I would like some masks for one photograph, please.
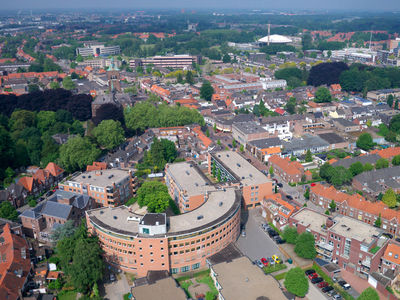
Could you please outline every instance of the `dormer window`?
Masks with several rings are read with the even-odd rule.
[[[389,252],[389,256],[392,256],[394,254],[391,252]]]

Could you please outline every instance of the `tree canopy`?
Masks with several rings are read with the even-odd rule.
[[[124,132],[119,121],[109,120],[103,120],[97,127],[93,129],[93,135],[101,146],[108,150],[111,150],[121,143],[124,139]]]
[[[118,121],[122,124],[124,124],[124,116],[122,107],[111,103],[106,103],[108,104],[104,104],[97,108],[96,112],[96,116],[92,118],[92,120],[95,124],[96,126],[102,122],[104,120],[111,120]]]
[[[289,292],[299,297],[303,298],[308,291],[309,287],[309,282],[303,271],[300,267],[296,267],[291,269],[286,273],[285,277],[284,286],[286,287]]]
[[[299,257],[310,259],[314,259],[317,255],[315,247],[315,240],[314,235],[308,232],[303,232],[297,237],[294,250]]]
[[[364,133],[360,135],[356,142],[357,147],[367,151],[376,145],[373,141],[371,134],[367,133]]]
[[[18,213],[14,207],[7,201],[4,201],[0,203],[0,217],[6,219],[14,221],[17,221],[18,219]]]
[[[283,231],[282,234],[283,239],[288,243],[293,244],[295,244],[297,237],[299,236],[297,232],[297,228],[295,227],[286,226]]]
[[[371,287],[369,287],[363,291],[357,299],[360,300],[378,300],[380,299],[379,295],[375,289]]]
[[[327,88],[323,87],[321,87],[316,91],[315,96],[314,102],[319,103],[330,102],[332,101],[332,97],[330,92]]]
[[[168,192],[168,188],[163,184],[159,182],[155,181],[147,181],[138,189],[137,193],[138,203],[140,207],[147,206],[149,212],[153,212],[160,213],[164,211],[169,205],[169,201],[172,200]]]
[[[211,101],[211,98],[214,93],[214,89],[209,81],[204,81],[200,89],[200,97],[208,101]]]
[[[396,206],[396,195],[394,191],[390,188],[387,190],[386,191],[384,195],[383,194],[382,202],[384,202],[387,206],[391,208]]]
[[[336,84],[340,83],[340,76],[343,71],[349,70],[349,67],[343,62],[333,62],[331,63],[323,63],[313,66],[310,71],[307,80],[307,85],[312,85],[316,87],[323,85],[329,85]]]

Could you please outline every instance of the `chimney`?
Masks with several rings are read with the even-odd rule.
[[[330,217],[328,217],[326,222],[326,226],[329,228],[333,226],[334,222],[333,224],[333,219]]]

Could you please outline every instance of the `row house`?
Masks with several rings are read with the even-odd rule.
[[[308,133],[313,133],[316,131],[324,130],[328,130],[331,128],[331,124],[322,120],[318,121],[315,119],[310,118],[306,118],[306,120],[300,120],[296,121],[294,126],[294,130],[298,135],[302,135],[305,133],[310,132]]]
[[[393,240],[390,240],[384,253],[381,259],[382,260],[381,267],[381,273],[386,277],[390,279],[393,279],[397,277],[397,276],[400,272],[400,243],[397,242]]]
[[[270,157],[275,154],[280,155],[282,146],[282,144],[281,140],[277,137],[271,137],[273,138],[260,139],[247,142],[245,146],[245,151],[249,153],[260,161],[263,162],[267,162],[269,158]]]
[[[384,230],[365,223],[347,216],[339,214],[334,217],[327,216],[305,207],[292,215],[289,219],[290,226],[297,228],[298,233],[308,232],[314,235],[317,253],[317,257],[336,263],[340,267],[351,273],[369,275],[371,272],[380,270],[381,258],[387,247],[389,239],[382,237]]]
[[[274,173],[280,176],[285,182],[292,183],[297,183],[301,181],[303,174],[306,178],[306,181],[312,179],[312,174],[309,170],[305,171],[303,166],[297,161],[291,161],[289,157],[283,158],[277,155],[272,155],[268,161],[268,165],[273,167]]]
[[[378,202],[372,203],[367,201],[361,196],[357,194],[349,195],[336,190],[334,187],[326,187],[320,184],[318,184],[310,189],[310,201],[324,209],[330,209],[329,205],[333,199],[336,205],[336,212],[343,215],[356,219],[370,225],[373,225],[380,215],[382,223],[381,228],[385,231],[390,233],[396,236],[399,235],[400,213],[387,207],[383,202]]]
[[[11,183],[5,190],[1,190],[0,193],[0,203],[4,201],[8,201],[10,204],[16,208],[18,208],[26,204],[27,202],[26,200],[28,195],[28,191],[24,186],[16,184],[17,183]]]
[[[274,194],[268,196],[261,202],[260,211],[263,218],[270,222],[281,231],[289,224],[289,220],[290,216],[298,210],[298,208],[281,199],[280,194]]]
[[[343,97],[342,89],[341,88],[340,84],[332,84],[329,88],[329,90],[333,98],[342,99]]]

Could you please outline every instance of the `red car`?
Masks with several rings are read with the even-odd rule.
[[[319,284],[318,282],[318,287],[321,288],[323,288],[329,285],[327,282],[320,282]]]
[[[261,261],[266,268],[268,266],[268,262],[266,258],[262,258]]]
[[[311,274],[307,277],[311,280],[318,277],[319,276],[315,273],[313,273]]]
[[[313,187],[316,186],[316,183],[311,183],[312,188]]]

